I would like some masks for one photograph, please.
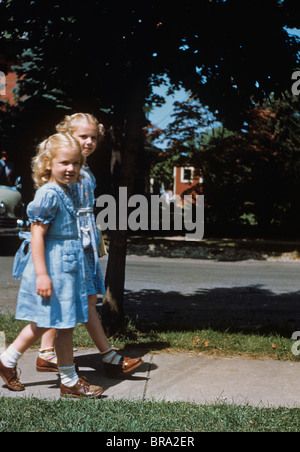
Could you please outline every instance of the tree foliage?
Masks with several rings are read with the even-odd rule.
[[[286,92],[278,99],[271,98],[252,107],[247,113],[249,122],[240,130],[232,132],[221,126],[195,133],[196,124],[205,126],[208,117],[199,104],[197,109],[195,104],[189,108],[190,101],[178,106],[174,120],[165,131],[164,138],[168,137],[168,144],[163,160],[154,167],[153,173],[159,177],[165,168],[180,164],[185,166],[188,162],[201,169],[204,180],[204,191],[206,203],[206,216],[207,230],[216,233],[235,232],[243,226],[252,226],[246,229],[248,233],[252,229],[254,233],[267,236],[272,233],[298,235],[300,224],[299,210],[300,168],[300,99]],[[166,184],[170,181],[162,180]]]
[[[8,38],[21,48],[17,72],[20,78],[18,89],[19,102],[12,122],[13,128],[11,145],[17,157],[28,170],[34,143],[50,132],[66,111],[84,110],[93,113],[103,121],[110,132],[107,145],[95,160],[93,167],[99,179],[107,181],[106,190],[116,194],[119,185],[127,186],[129,197],[133,190],[138,158],[143,152],[144,128],[146,124],[144,107],[158,100],[152,94],[151,85],[162,83],[164,74],[170,78],[171,89],[182,85],[187,89],[231,128],[240,127],[247,117],[250,106],[272,93],[276,96],[289,87],[291,75],[296,65],[298,44],[285,30],[285,26],[295,26],[294,5],[292,1],[267,0],[214,0],[186,1],[178,5],[156,0],[152,2],[104,0],[87,0],[83,3],[66,0],[2,0],[0,4],[1,44],[5,47]],[[126,231],[116,231],[111,234],[110,254],[107,275],[109,324],[115,317],[116,329],[122,316],[126,247]]]

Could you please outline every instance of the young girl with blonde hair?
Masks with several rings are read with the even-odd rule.
[[[14,262],[13,275],[17,278],[22,275],[17,304],[16,319],[31,321],[21,332],[15,340],[0,356],[0,375],[11,390],[22,391],[26,388],[19,380],[16,370],[17,361],[26,350],[38,340],[47,329],[57,329],[56,350],[61,381],[61,395],[73,397],[98,397],[105,391],[101,387],[89,385],[86,380],[78,377],[73,361],[73,344],[72,340],[73,330],[77,323],[88,321],[88,300],[85,282],[85,258],[78,232],[77,212],[73,204],[68,185],[80,179],[80,170],[85,160],[77,140],[70,135],[57,133],[41,143],[36,156],[33,161],[33,178],[37,189],[34,199],[27,207],[27,212],[31,225],[31,237],[29,233],[16,255]],[[30,246],[26,256],[23,249],[29,242]]]
[[[85,165],[80,171],[81,181],[70,185],[70,191],[74,204],[77,208],[82,227],[82,240],[87,267],[86,279],[89,309],[88,321],[85,325],[93,341],[100,352],[106,371],[112,376],[129,372],[137,368],[144,361],[140,358],[129,358],[120,356],[110,345],[104,332],[101,320],[96,310],[97,298],[98,293],[105,294],[105,287],[100,267],[97,248],[101,240],[100,233],[96,225],[93,209],[95,204],[94,193],[96,186],[96,180],[89,167]],[[76,113],[70,116],[65,116],[64,120],[55,127],[59,133],[68,133],[78,140],[84,157],[88,158],[95,150],[104,137],[104,127],[93,115],[85,113]],[[42,337],[41,349],[37,362],[37,370],[44,371],[55,371],[55,362],[54,343],[55,331],[50,331]]]

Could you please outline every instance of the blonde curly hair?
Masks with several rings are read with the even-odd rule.
[[[92,115],[88,113],[76,113],[74,114],[65,116],[64,118],[56,127],[57,132],[62,133],[68,133],[72,135],[75,131],[79,123],[85,122],[86,123],[95,125],[97,129],[98,133],[98,143],[103,140],[105,132],[104,126]]]
[[[81,159],[80,163],[81,167],[85,164],[85,158],[82,154],[79,142],[68,133],[58,133],[53,135],[46,139],[38,145],[37,150],[36,156],[32,160],[32,167],[33,177],[35,188],[39,188],[46,183],[51,179],[51,162],[56,156],[59,149],[73,148],[79,151]]]

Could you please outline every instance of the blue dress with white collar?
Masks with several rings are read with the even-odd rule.
[[[86,285],[86,265],[81,240],[78,235],[77,218],[77,212],[72,201],[69,189],[65,190],[55,183],[47,183],[37,190],[34,199],[27,207],[27,213],[31,223],[40,222],[49,226],[45,236],[45,258],[48,274],[52,282],[53,292],[50,298],[44,298],[36,293],[36,276],[30,249],[25,256],[24,249],[26,243],[30,243],[30,232],[15,256],[13,275],[18,278],[22,273],[22,278],[19,291],[15,318],[35,322],[38,327],[64,329],[73,328],[79,323],[88,321],[88,303]]]
[[[87,291],[88,295],[97,294],[104,294],[106,293],[104,281],[99,262],[98,253],[98,246],[101,240],[100,232],[97,227],[94,214],[93,212],[90,216],[91,223],[91,227],[89,232],[90,242],[88,246],[84,250],[87,271],[86,276]],[[88,208],[93,209],[95,204],[94,191],[96,187],[96,181],[95,177],[87,165],[80,170],[81,180],[77,183],[73,183],[68,186],[70,190],[74,205],[77,209]]]

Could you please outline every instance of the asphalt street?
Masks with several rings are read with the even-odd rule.
[[[207,260],[136,257],[128,257],[126,277],[126,287],[125,308],[130,318],[137,318],[144,323],[181,325],[187,328],[190,326],[200,328],[208,327],[222,329],[240,330],[254,332],[276,332],[290,336],[295,331],[300,330],[300,301],[299,278],[300,264],[295,262],[272,262],[251,260],[234,262],[222,262]]]
[[[269,329],[290,334],[300,329],[300,301],[299,278],[300,264],[296,262],[273,262],[249,260],[234,262],[224,262],[179,258],[155,258],[143,256],[128,256],[126,268],[125,299],[125,313],[130,317],[144,322],[156,324],[163,322],[176,324],[180,321],[192,326],[258,330]],[[0,313],[13,313],[15,309],[19,282],[13,279],[11,275],[13,262],[13,256],[1,256],[0,261]],[[103,273],[105,273],[107,257],[100,260]]]
[[[126,281],[126,287],[128,290],[155,289],[167,292],[170,291],[176,291],[185,294],[190,294],[202,289],[225,288],[255,286],[259,286],[271,291],[275,294],[280,294],[300,291],[299,275],[300,263],[276,262],[258,261],[250,260],[234,262],[220,262],[209,260],[204,260],[180,258],[152,258],[140,256],[127,256]]]

